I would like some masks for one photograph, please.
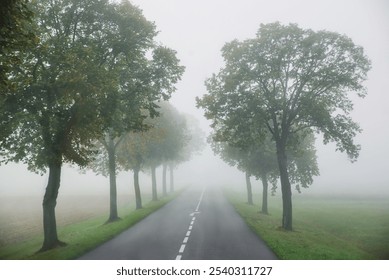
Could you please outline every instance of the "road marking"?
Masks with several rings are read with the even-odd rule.
[[[185,246],[187,245],[183,244],[182,244],[180,248],[179,253],[183,253],[185,249]]]
[[[202,201],[205,190],[205,188],[203,188],[200,198],[200,199],[197,205],[195,212],[198,212],[199,210],[200,205]]]
[[[193,217],[195,214],[199,214],[200,212],[201,211],[197,211],[193,212],[189,215]]]
[[[182,259],[182,255],[186,247],[187,242],[188,244],[189,237],[193,228],[193,226],[195,219],[196,219],[195,214],[199,214],[199,208],[201,204],[204,195],[205,189],[206,188],[203,188],[199,201],[196,207],[196,210],[189,215],[192,216],[192,219],[185,237],[179,250],[179,254],[176,256],[176,260],[180,260]]]

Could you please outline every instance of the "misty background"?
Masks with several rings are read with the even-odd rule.
[[[162,0],[131,0],[132,3],[140,7],[148,20],[154,21],[160,32],[156,40],[177,51],[177,55],[186,69],[181,81],[177,85],[177,92],[173,94],[171,102],[179,111],[195,116],[206,136],[210,133],[209,123],[203,116],[203,112],[195,107],[195,97],[207,93],[203,82],[222,67],[223,63],[220,51],[224,44],[235,39],[242,40],[254,37],[261,23],[267,23],[278,21],[283,24],[296,23],[302,28],[310,28],[316,31],[324,29],[347,35],[358,45],[362,46],[372,62],[372,68],[365,83],[368,94],[365,99],[355,98],[352,117],[364,131],[355,138],[355,142],[363,146],[357,162],[351,163],[345,154],[335,151],[335,144],[323,145],[319,134],[316,142],[318,162],[321,176],[315,178],[312,187],[302,190],[303,194],[356,195],[389,196],[389,148],[388,144],[389,130],[389,92],[389,2],[385,0],[327,0],[319,1],[299,0],[295,1],[281,0],[274,1],[262,0]],[[201,188],[205,186],[235,186],[244,190],[245,186],[244,174],[220,160],[207,146],[200,155],[193,156],[191,161],[180,165],[175,172],[175,187],[195,186]],[[28,171],[25,165],[12,163],[0,166],[0,197],[25,195],[30,196],[43,196],[47,181],[47,174],[40,175]],[[108,179],[91,171],[80,173],[78,167],[65,166],[63,170],[59,199],[64,195],[80,194],[84,195],[105,194],[108,203],[109,183]],[[118,193],[133,194],[133,180],[132,173],[122,171],[117,178]],[[151,180],[147,174],[143,174],[140,180],[142,192],[151,190]],[[259,191],[260,183],[255,181],[254,189]],[[157,184],[161,185],[160,169]]]

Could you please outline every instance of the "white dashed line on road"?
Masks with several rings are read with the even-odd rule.
[[[183,253],[185,249],[185,245],[186,246],[184,243],[183,245],[181,245],[179,252],[179,253]]]
[[[201,204],[204,195],[205,189],[205,187],[202,191],[199,201],[194,212],[189,215],[192,216],[192,220],[191,221],[187,232],[185,237],[179,250],[179,254],[176,256],[176,260],[180,260],[182,259],[182,255],[184,251],[190,235],[193,228],[194,223],[196,219],[195,214],[199,214],[199,208]]]
[[[202,201],[205,189],[206,188],[203,188],[199,201],[196,208],[195,212],[198,212],[199,210],[200,205]]]

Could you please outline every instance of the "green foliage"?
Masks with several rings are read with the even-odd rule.
[[[168,100],[173,92],[176,90],[175,84],[180,80],[183,73],[186,67],[179,65],[179,60],[176,56],[176,51],[175,51],[163,46],[157,46],[153,52],[153,57],[151,65],[152,65],[150,73],[151,82],[153,87],[154,94],[158,96],[161,95],[163,100]],[[157,101],[161,99],[161,98],[153,100],[153,101]]]
[[[84,165],[91,154],[92,140],[97,138],[102,132],[109,117],[104,112],[109,94],[117,90],[117,78],[109,67],[114,59],[113,55],[117,41],[121,40],[120,34],[111,34],[115,29],[119,28],[112,15],[116,7],[104,1],[41,1],[34,6],[36,17],[36,31],[40,39],[38,46],[25,54],[22,66],[15,73],[12,78],[18,86],[14,91],[9,93],[6,104],[13,104],[15,114],[9,113],[8,117],[18,122],[18,128],[10,135],[6,139],[2,139],[1,147],[6,151],[5,155],[9,160],[24,161],[33,170],[44,170],[50,162],[66,161]],[[6,127],[7,120],[1,123]],[[110,36],[116,39],[109,40]]]
[[[1,106],[2,116],[1,123],[2,131],[8,131],[1,138],[2,155],[8,160],[23,161],[34,171],[45,170],[49,162],[62,160],[84,166],[94,153],[94,140],[102,137],[103,133],[109,130],[114,136],[131,129],[140,129],[147,114],[141,110],[148,109],[151,115],[155,113],[154,102],[162,97],[167,99],[174,89],[174,84],[181,76],[183,69],[173,51],[164,47],[154,47],[155,26],[144,18],[139,9],[124,1],[117,4],[99,0],[87,1],[65,0],[67,1],[41,1],[33,6],[35,14],[35,31],[40,38],[38,46],[23,54],[23,63],[8,77],[17,87],[3,98]],[[147,51],[153,50],[153,60],[147,59]]]
[[[315,136],[311,133],[309,133],[304,136],[298,142],[288,146],[289,148],[287,151],[288,162],[288,166],[289,178],[292,184],[294,184],[297,191],[300,192],[302,187],[307,189],[313,182],[313,176],[319,176],[319,170],[317,162],[316,151],[314,144],[315,144]]]
[[[147,157],[149,156],[150,152],[149,146],[152,141],[159,141],[158,130],[150,129],[142,132],[131,132],[124,135],[120,144],[117,150],[117,157],[119,165],[123,170],[141,170],[145,163]]]
[[[353,138],[360,130],[348,115],[352,109],[352,102],[347,95],[355,93],[362,98],[366,93],[362,85],[371,64],[364,54],[362,48],[356,45],[347,37],[333,32],[304,30],[293,24],[282,26],[278,22],[260,26],[256,38],[240,42],[234,40],[223,47],[222,52],[226,65],[217,75],[213,75],[206,83],[209,94],[197,100],[198,106],[205,109],[205,116],[213,122],[213,127],[220,126],[226,128],[220,131],[218,137],[234,141],[237,134],[250,135],[252,130],[261,136],[269,130],[275,141],[285,146],[290,140],[291,135],[312,127],[324,134],[324,142],[335,141],[339,150],[347,152],[350,158],[354,159],[358,156],[359,146],[354,144]],[[238,122],[250,123],[251,130],[238,129]]]
[[[232,166],[236,166],[239,170],[250,173],[249,175],[254,176],[258,179],[265,177],[271,182],[273,186],[272,191],[275,192],[277,187],[277,181],[279,178],[279,174],[277,160],[277,155],[274,143],[268,137],[260,143],[254,144],[248,147],[235,147],[225,142],[219,142],[213,141],[211,134],[210,140],[213,151],[221,157],[226,162]],[[291,182],[300,193],[300,187],[307,188],[313,183],[313,177],[319,175],[319,172],[316,157],[316,151],[314,145],[314,135],[308,134],[302,141],[291,146],[288,151],[288,169]]]
[[[166,103],[161,103],[159,113],[160,111],[160,117],[156,119],[157,123],[156,126],[163,131],[164,136],[155,148],[153,149],[157,151],[155,154],[160,154],[160,163],[165,162],[174,161],[179,159],[185,147],[189,143],[191,136],[186,121],[185,116],[180,113],[177,109],[170,104],[165,102]]]
[[[9,80],[8,76],[12,72],[12,68],[19,66],[21,62],[21,56],[28,48],[32,48],[36,44],[38,39],[35,35],[31,27],[33,13],[30,8],[27,0],[3,0],[1,4],[0,15],[0,96],[3,97],[2,95],[7,91],[14,86]]]
[[[251,145],[243,148],[234,146],[226,142],[219,142],[212,140],[212,134],[209,141],[214,152],[220,156],[225,162],[232,166],[236,165],[238,169],[244,172],[248,172],[251,176],[255,176],[259,179],[263,174],[267,174],[270,172],[277,171],[276,154],[272,142],[268,140],[260,145]],[[273,174],[277,177],[277,174]]]
[[[185,119],[174,107],[167,102],[159,102],[157,111],[158,117],[150,118],[144,123],[151,128],[143,132],[129,133],[125,135],[119,147],[118,159],[120,164],[126,170],[135,168],[139,169],[145,166],[158,166],[164,162],[176,160],[180,155],[183,149],[189,140]]]

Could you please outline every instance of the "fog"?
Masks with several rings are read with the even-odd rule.
[[[353,0],[341,1],[329,0],[317,1],[301,0],[297,1],[239,0],[200,0],[196,1],[182,0],[133,0],[132,2],[140,7],[148,20],[154,21],[159,31],[158,41],[175,50],[186,70],[171,101],[178,110],[192,115],[198,119],[204,132],[210,133],[209,123],[203,116],[203,112],[195,107],[195,97],[205,94],[204,80],[212,74],[217,72],[223,64],[220,50],[225,43],[234,39],[243,40],[254,36],[260,24],[278,21],[285,24],[296,23],[301,27],[316,30],[326,29],[350,36],[356,44],[363,46],[367,55],[373,63],[367,83],[368,95],[363,99],[355,99],[355,106],[351,117],[362,126],[363,132],[356,137],[356,142],[363,147],[357,162],[351,164],[346,155],[335,151],[335,145],[331,144],[324,146],[321,142],[321,136],[317,138],[318,161],[321,175],[315,178],[313,185],[302,192],[313,194],[359,194],[366,193],[380,195],[389,195],[389,165],[387,161],[389,154],[388,140],[389,132],[388,94],[389,82],[389,1],[382,0],[357,1]],[[179,166],[175,172],[176,187],[213,185],[244,187],[244,174],[223,163],[207,146],[201,155],[193,156],[192,160]],[[0,196],[17,195],[43,195],[48,175],[42,176],[29,172],[25,166],[20,164],[10,164],[5,166],[0,166]],[[88,171],[84,174],[80,174],[77,167],[66,166],[62,174],[60,194],[108,194],[108,179]],[[131,173],[119,173],[118,180],[119,193],[133,192]],[[149,190],[150,180],[147,174],[141,177],[142,190]],[[255,183],[254,187],[259,188],[259,183]]]
[[[324,29],[347,35],[357,44],[362,46],[373,63],[366,86],[369,94],[363,99],[356,98],[352,118],[360,124],[363,132],[354,139],[362,148],[358,161],[351,164],[346,155],[335,151],[335,144],[324,146],[319,135],[317,140],[318,160],[321,176],[316,178],[310,189],[303,192],[316,193],[358,194],[366,193],[389,194],[389,181],[386,175],[389,170],[389,165],[386,161],[389,151],[387,138],[389,134],[387,105],[389,100],[387,92],[389,84],[387,76],[389,72],[389,20],[387,16],[389,9],[389,3],[385,1],[265,1],[250,0],[228,1],[187,1],[177,0],[163,1],[153,0],[144,1],[132,1],[142,8],[146,17],[155,22],[161,32],[159,36],[160,41],[177,50],[182,63],[187,67],[184,76],[172,101],[177,107],[194,115],[202,122],[204,131],[209,132],[208,123],[203,117],[201,111],[195,108],[194,97],[205,94],[204,80],[223,66],[220,50],[224,43],[235,39],[242,40],[254,37],[260,23],[279,21],[284,24],[297,23],[301,27],[316,30]],[[232,168],[228,168],[221,160],[212,159],[212,153],[208,150],[203,156],[193,161],[193,167],[189,164],[182,166],[181,171],[188,170],[187,180],[191,181],[190,173],[195,172],[195,181],[203,180],[217,184],[239,184],[244,187],[244,175]],[[195,166],[195,161],[199,167]]]

